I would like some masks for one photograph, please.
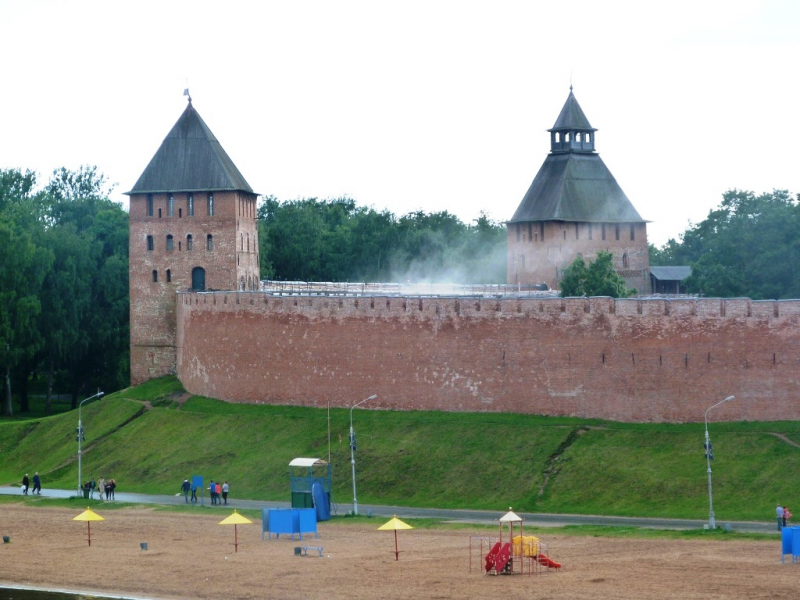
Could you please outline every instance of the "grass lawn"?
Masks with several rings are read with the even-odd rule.
[[[499,413],[405,412],[357,409],[353,414],[357,438],[356,469],[359,502],[427,507],[505,510],[509,505],[520,511],[686,518],[705,518],[709,510],[702,424],[637,424]],[[230,404],[209,398],[187,397],[175,377],[166,377],[112,395],[82,408],[86,438],[83,457],[83,478],[115,477],[120,492],[176,494],[182,480],[193,475],[230,482],[232,497],[289,501],[289,462],[295,457],[329,458],[327,410],[281,406]],[[800,469],[800,449],[773,434],[800,442],[800,422],[770,423],[710,423],[716,461],[712,463],[715,513],[720,520],[770,520],[777,501],[788,504],[800,495],[800,481],[791,475]],[[40,471],[45,487],[75,488],[77,473],[75,430],[78,415],[74,411],[41,419],[0,421],[0,484],[20,482],[23,474]],[[349,438],[349,409],[330,410],[330,446],[334,502],[350,503],[352,492]]]

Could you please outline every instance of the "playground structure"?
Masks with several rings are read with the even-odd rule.
[[[473,552],[477,552],[476,568],[480,568],[479,563],[483,558],[483,571],[485,575],[516,574],[525,574],[529,575],[546,573],[553,569],[561,569],[561,564],[552,560],[548,555],[549,551],[547,545],[536,537],[523,535],[522,519],[509,506],[509,511],[499,519],[500,526],[499,537],[492,537],[470,536],[469,553],[469,563],[470,573],[473,569]],[[504,541],[504,529],[508,526],[508,541]],[[514,535],[515,524],[518,526],[518,534]]]
[[[289,464],[290,470],[291,508],[316,508],[318,521],[330,520],[331,494],[331,466],[327,461],[316,458],[295,458]]]

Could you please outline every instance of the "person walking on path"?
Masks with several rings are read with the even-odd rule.
[[[229,486],[227,481],[225,481],[221,488],[223,500],[224,500],[224,504],[227,505],[227,499],[229,490]]]
[[[210,482],[209,489],[211,501],[211,504],[214,505],[216,504],[216,486],[212,479]]]
[[[98,482],[99,499],[102,500],[104,499],[105,489],[106,485],[105,480],[102,476]]]
[[[187,503],[189,503],[189,498],[188,500],[189,493],[191,486],[188,480],[189,479],[185,479],[181,486],[181,489],[184,495],[185,501]]]
[[[110,492],[111,498],[113,500],[115,500],[115,496],[116,482],[114,478],[110,479],[106,486],[107,492],[107,493]]]
[[[38,472],[35,472],[33,479],[33,492],[40,496],[41,490],[41,481]]]
[[[191,500],[192,504],[197,502],[197,498],[196,494],[197,490],[197,485],[193,482],[192,481],[191,488]]]
[[[786,506],[783,506],[783,527],[787,527],[787,524],[792,515]]]
[[[217,504],[220,505],[221,503],[221,484],[217,483],[215,488]]]
[[[777,525],[778,531],[781,531],[783,526],[784,520],[784,510],[782,506],[778,503],[776,510],[777,521]]]
[[[29,477],[27,473],[26,473],[22,480],[22,490],[24,495],[27,495],[30,483]]]
[[[93,499],[93,495],[96,488],[96,483],[93,477],[90,480],[89,484],[90,492],[90,499]]]

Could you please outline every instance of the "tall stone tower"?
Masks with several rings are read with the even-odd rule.
[[[648,250],[646,225],[595,150],[595,132],[578,103],[570,87],[569,96],[550,133],[551,150],[513,216],[507,223],[507,280],[509,284],[532,284],[547,283],[550,287],[557,288],[565,270],[580,253],[587,262],[594,259],[600,250],[613,253],[615,268],[629,286],[644,294],[650,291]]]
[[[130,196],[129,228],[130,234],[130,341],[131,383],[135,385],[152,378],[176,372],[176,291],[181,290],[213,290],[258,289],[260,277],[256,215],[257,194],[251,188],[193,106],[190,97],[188,105],[132,189],[125,193]]]

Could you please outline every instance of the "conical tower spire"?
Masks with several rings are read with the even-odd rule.
[[[184,111],[167,136],[134,186],[128,194],[199,191],[218,191],[235,190],[253,193],[252,189],[201,117],[193,105],[190,98]]]
[[[570,85],[570,91],[567,99],[553,127],[548,130],[551,135],[551,152],[594,152],[594,133],[598,130],[592,127],[574,95],[572,85]]]

